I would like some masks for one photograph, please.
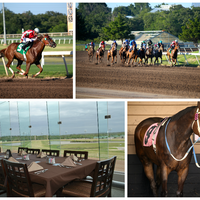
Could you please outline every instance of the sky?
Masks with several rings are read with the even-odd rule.
[[[125,128],[125,115],[124,117],[125,109],[125,103],[122,101],[99,101],[101,102],[91,101],[53,101],[36,100],[32,101],[0,101],[0,134],[10,134],[9,128],[12,128],[11,135],[20,135],[19,132],[24,132],[29,134],[30,130],[27,126],[32,125],[31,131],[31,135],[47,135],[49,130],[52,133],[57,133],[60,131],[60,135],[67,134],[94,133],[98,133],[97,118],[97,104],[98,102],[99,123],[99,132],[106,132],[107,130],[110,132],[123,132]],[[111,115],[111,118],[107,120],[104,116],[108,114]],[[60,126],[56,123],[61,120],[62,124]]]
[[[61,2],[55,3],[55,0],[54,3],[50,1],[50,3],[26,3],[22,2],[16,3],[4,3],[4,8],[6,8],[13,12],[17,14],[18,13],[22,14],[23,13],[28,11],[32,11],[30,12],[35,15],[39,14],[43,14],[48,11],[52,11],[57,12],[64,14],[67,14],[67,3],[65,2],[66,3]],[[0,10],[2,10],[2,3],[0,3]],[[43,1],[41,2],[46,2],[44,1]]]

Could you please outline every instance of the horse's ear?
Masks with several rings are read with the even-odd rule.
[[[200,108],[200,102],[197,102],[197,107]]]

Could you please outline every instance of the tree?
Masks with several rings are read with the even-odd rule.
[[[200,22],[198,18],[196,17],[193,21],[189,19],[185,26],[182,26],[182,32],[179,36],[180,39],[184,41],[191,41],[195,43],[198,43],[198,40],[200,40]]]
[[[104,34],[110,39],[113,40],[117,39],[121,39],[122,43],[124,38],[128,38],[130,34],[130,28],[127,22],[127,19],[124,17],[123,17],[119,12],[118,17],[115,18],[114,21],[110,22],[108,26],[103,29]]]

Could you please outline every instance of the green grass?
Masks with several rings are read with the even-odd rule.
[[[89,158],[99,158],[99,148],[98,143],[91,142],[89,143],[75,143],[61,144],[61,150],[59,145],[51,145],[51,149],[59,149],[62,156],[64,150],[69,150],[84,151],[88,151],[89,155]],[[110,157],[116,155],[118,160],[125,160],[125,150],[121,149],[121,147],[125,147],[125,144],[123,139],[119,140],[110,140],[113,142],[107,143],[100,143],[101,153],[101,158],[105,159],[109,156]],[[20,146],[25,146],[34,148],[45,149],[49,149],[49,140],[32,140],[31,142],[29,141],[22,141],[22,145]],[[6,151],[6,149],[10,149],[13,151],[11,152],[16,152],[18,148],[19,145],[13,146],[12,146],[8,144],[15,143],[19,143],[19,141],[14,141],[10,142],[4,142],[0,144],[1,148],[3,143],[3,151]],[[69,140],[61,140],[62,141],[60,142],[67,141],[71,141]],[[52,140],[55,141],[60,141],[60,140]]]
[[[56,78],[62,77],[66,77],[67,75],[66,69],[64,64],[62,65],[44,65],[43,68],[43,72],[35,78],[57,77]],[[29,76],[30,76],[37,73],[39,70],[36,65],[32,65],[30,68],[29,72]],[[6,77],[6,72],[5,74],[4,66],[2,65],[0,65],[0,77]],[[73,76],[73,65],[67,65],[68,71],[69,72],[69,76]],[[12,67],[11,68],[15,71],[16,71],[16,67],[14,66]],[[8,73],[10,77],[11,75],[11,73],[8,69]],[[16,74],[16,77],[23,77],[20,75]],[[22,66],[22,69],[25,70],[25,66]]]

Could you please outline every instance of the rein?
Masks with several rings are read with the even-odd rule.
[[[171,119],[172,118],[170,118],[167,123],[165,129],[165,139],[167,148],[169,152],[173,159],[177,161],[181,161],[185,159],[189,153],[192,148],[193,148],[193,153],[195,161],[196,166],[199,168],[200,168],[199,164],[198,164],[194,148],[194,144],[195,144],[199,141],[200,137],[199,137],[193,144],[191,140],[192,145],[191,146],[185,154],[183,158],[181,159],[179,159],[175,158],[171,152],[169,145],[167,141],[167,139],[166,134],[168,125]],[[200,112],[199,113],[199,109],[198,107],[195,115],[195,118],[192,124],[192,128],[193,128],[194,122],[197,121],[198,131],[200,134],[200,127],[199,122],[198,115]]]

